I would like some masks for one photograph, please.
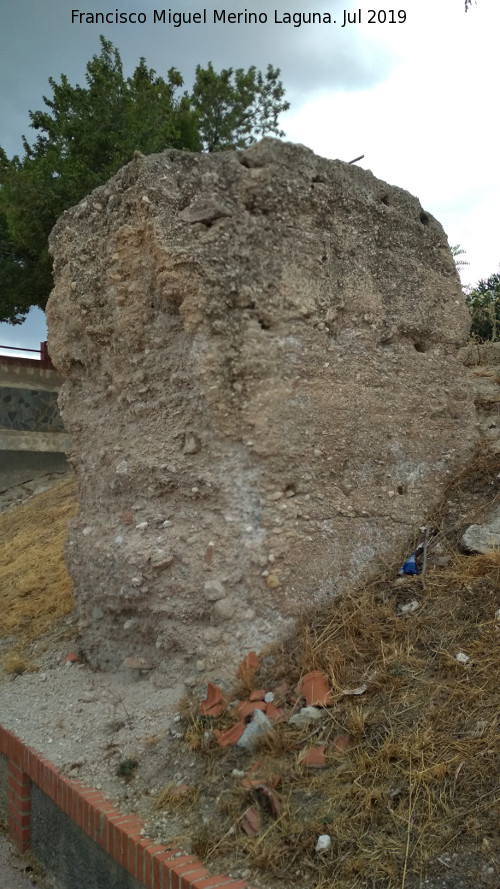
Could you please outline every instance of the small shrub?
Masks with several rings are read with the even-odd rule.
[[[117,776],[124,778],[126,781],[130,781],[133,777],[138,767],[138,761],[134,759],[129,758],[127,759],[121,760],[118,764],[116,771]]]

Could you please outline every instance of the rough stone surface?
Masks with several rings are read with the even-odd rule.
[[[462,537],[462,544],[468,551],[485,554],[495,552],[500,552],[500,507],[497,507],[490,516],[488,521],[484,523],[471,525],[467,528]]]
[[[172,151],[133,161],[104,186],[62,216],[51,236],[56,282],[47,310],[50,355],[65,380],[59,399],[63,420],[74,446],[70,457],[79,481],[80,513],[71,525],[66,553],[80,619],[83,649],[92,663],[114,668],[132,654],[152,659],[201,657],[210,671],[279,635],[308,605],[320,604],[398,549],[439,497],[450,474],[467,462],[477,436],[473,402],[456,349],[467,337],[469,321],[455,267],[442,228],[408,192],[390,186],[354,165],[322,159],[303,147],[265,140],[246,151],[207,156]]]

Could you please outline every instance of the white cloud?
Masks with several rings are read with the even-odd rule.
[[[406,0],[407,22],[401,26],[362,26],[364,34],[386,50],[396,60],[389,78],[371,88],[350,93],[319,90],[316,97],[288,115],[285,122],[287,139],[304,142],[323,156],[349,160],[364,152],[365,158],[360,163],[382,179],[411,191],[442,223],[452,243],[461,243],[471,264],[463,274],[470,283],[487,276],[497,269],[500,258],[499,228],[500,188],[496,126],[499,77],[497,47],[500,30],[500,5],[492,0],[482,0],[465,15],[461,0],[441,0],[440,4]]]

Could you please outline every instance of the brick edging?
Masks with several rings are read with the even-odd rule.
[[[179,848],[157,845],[140,834],[144,822],[136,816],[128,816],[121,813],[96,790],[66,776],[48,760],[26,745],[12,732],[0,726],[0,752],[6,756],[8,764],[8,835],[19,851],[26,852],[30,847],[31,791],[32,782],[43,792],[99,846],[147,889],[249,889],[247,882],[220,875],[210,875],[204,865],[193,856],[184,854]]]

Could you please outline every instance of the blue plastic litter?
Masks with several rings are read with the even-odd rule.
[[[398,571],[398,575],[417,575],[418,571],[416,562],[416,558],[417,550],[415,550],[405,561]]]
[[[425,543],[422,541],[405,561],[398,571],[398,575],[418,575],[418,571],[416,559],[424,551]]]

